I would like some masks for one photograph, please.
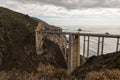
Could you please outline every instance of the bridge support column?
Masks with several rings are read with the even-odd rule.
[[[41,47],[43,43],[42,40],[42,36],[40,32],[36,31],[35,32],[35,38],[36,42],[35,40],[36,44],[36,52],[37,54],[41,54]]]
[[[74,35],[70,34],[69,37],[69,43],[70,41],[69,48],[68,61],[68,71],[71,72],[79,66],[80,66],[80,39],[79,35]]]

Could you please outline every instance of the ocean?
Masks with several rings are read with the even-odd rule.
[[[115,26],[117,25],[113,26],[99,25],[95,25],[93,26],[89,25],[91,26],[85,25],[83,26],[62,26],[60,27],[64,30],[62,31],[67,31],[76,32],[79,28],[83,31],[80,32],[89,33],[98,33],[105,34],[106,32],[110,34],[115,34],[120,35],[120,26],[119,25]],[[104,47],[103,51],[104,49],[103,53],[106,54],[107,53],[111,53],[116,51],[117,39],[111,38],[105,38],[104,41]],[[90,37],[90,42],[89,51],[90,49],[89,54],[90,56],[95,55],[97,55],[97,44],[98,38],[92,37]],[[83,37],[80,37],[80,54],[83,54]],[[87,46],[86,48],[86,56],[87,54]]]

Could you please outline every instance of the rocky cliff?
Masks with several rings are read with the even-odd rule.
[[[73,72],[73,76],[74,75],[76,76],[78,80],[113,80],[111,79],[115,80],[119,80],[120,78],[118,74],[120,73],[120,52],[113,52],[115,53],[110,53],[105,55],[97,56],[93,56],[88,59],[85,64],[82,65],[77,69]]]
[[[35,71],[39,69],[42,65],[51,65],[56,68],[61,68],[65,69],[66,67],[66,63],[63,55],[59,45],[58,42],[53,41],[55,40],[53,39],[58,39],[55,41],[58,41],[59,38],[58,35],[51,35],[51,37],[48,37],[44,36],[43,44],[42,46],[43,52],[42,54],[38,54],[36,53],[35,36],[35,31],[39,23],[43,25],[40,25],[45,28],[50,30],[55,29],[56,31],[57,27],[53,26],[52,26],[41,20],[39,20],[36,18],[32,18],[28,15],[26,15],[12,11],[8,9],[1,7],[0,8],[0,70],[6,70],[17,69],[29,71]]]

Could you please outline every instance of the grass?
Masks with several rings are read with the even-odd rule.
[[[111,70],[107,69],[104,69],[100,71],[89,72],[91,73],[87,74],[84,80],[120,80],[120,70],[116,69]]]

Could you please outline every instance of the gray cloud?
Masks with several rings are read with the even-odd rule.
[[[77,9],[92,8],[120,8],[120,0],[13,0],[16,1],[20,2],[24,4],[26,3],[27,4],[32,3],[30,4],[34,3],[32,4],[36,3],[39,3],[51,5],[59,6],[64,7],[68,9]]]

